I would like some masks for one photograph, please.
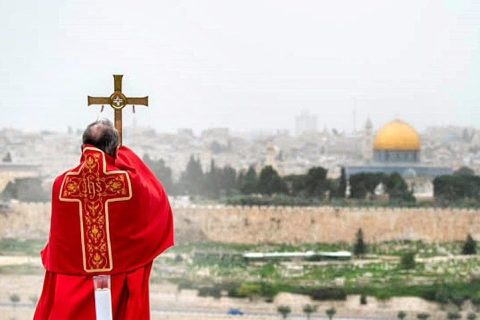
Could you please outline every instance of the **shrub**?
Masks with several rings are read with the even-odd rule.
[[[277,312],[281,314],[284,319],[291,313],[291,308],[289,306],[283,305],[281,305],[277,307]]]
[[[330,308],[325,311],[326,313],[326,314],[330,320],[334,318],[333,317],[336,313],[336,309],[333,307]]]
[[[238,289],[238,295],[243,297],[247,297],[260,296],[262,293],[261,285],[257,283],[242,283]]]
[[[466,299],[464,296],[457,294],[455,294],[450,297],[450,301],[459,309],[457,310],[461,310],[463,304]]]
[[[477,250],[476,249],[477,244],[476,242],[470,234],[468,234],[465,242],[462,249],[462,254],[467,255],[475,255]]]
[[[415,257],[415,253],[413,252],[408,252],[401,256],[400,267],[407,270],[410,269],[414,269],[416,265]]]
[[[461,314],[458,312],[448,312],[447,315],[447,319],[450,320],[456,320],[461,319]]]
[[[480,309],[480,296],[475,296],[471,298],[471,302],[472,304],[476,309],[478,312]]]
[[[320,300],[318,301],[327,300],[345,300],[347,295],[345,289],[341,288],[319,288],[321,289],[316,289],[311,292],[311,296],[313,300]]]
[[[367,253],[367,247],[364,241],[363,232],[361,228],[357,230],[356,237],[356,241],[354,245],[353,252],[355,256],[362,256]]]
[[[467,319],[470,320],[475,320],[477,319],[477,315],[474,313],[470,313],[467,315]]]
[[[20,301],[20,297],[19,295],[14,293],[15,294],[10,295],[9,298],[11,302],[15,304],[19,302]]]
[[[216,287],[200,287],[198,291],[198,296],[202,297],[206,297],[210,296],[218,299],[219,298],[221,297],[221,289]]]
[[[303,306],[303,311],[306,315],[308,320],[309,318],[310,320],[310,316],[313,312],[314,314],[317,310],[317,306],[315,305],[307,304]]]
[[[361,294],[360,299],[360,304],[363,305],[367,305],[367,296],[365,294]]]

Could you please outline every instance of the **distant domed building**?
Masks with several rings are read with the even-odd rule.
[[[364,157],[366,164],[358,166],[346,166],[346,172],[347,178],[354,174],[363,173],[383,173],[387,174],[398,173],[404,178],[416,194],[429,194],[433,193],[432,180],[439,175],[452,174],[453,169],[445,167],[435,167],[421,163],[421,138],[418,132],[409,124],[399,119],[396,119],[388,123],[378,130],[373,140],[373,146],[370,144],[370,151],[373,148],[373,159],[369,156]],[[366,143],[372,143],[371,135],[372,133],[372,125],[369,119],[365,128],[366,134],[364,139]],[[369,152],[364,152],[365,155],[369,154]]]
[[[374,162],[393,163],[417,163],[420,161],[421,139],[416,130],[408,124],[400,120],[393,120],[379,130],[375,138],[373,146],[374,152]]]

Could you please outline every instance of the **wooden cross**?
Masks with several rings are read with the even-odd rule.
[[[114,110],[114,121],[115,127],[119,133],[120,145],[122,142],[122,109],[127,105],[133,105],[134,108],[136,104],[137,105],[141,105],[148,106],[148,96],[144,97],[126,97],[122,92],[122,79],[123,75],[113,75],[114,79],[114,92],[108,97],[94,97],[88,96],[88,106],[93,105],[102,105],[109,104]]]
[[[109,271],[113,270],[112,250],[109,226],[109,203],[113,202],[130,200],[132,196],[131,181],[126,171],[106,171],[105,153],[95,148],[86,147],[83,151],[85,161],[77,172],[71,172],[67,173],[60,189],[60,201],[71,202],[77,202],[79,206],[80,231],[84,271],[89,272],[98,272]]]

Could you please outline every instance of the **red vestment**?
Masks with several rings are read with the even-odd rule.
[[[148,290],[149,276],[153,259],[173,244],[173,217],[166,193],[160,182],[142,160],[129,149],[121,146],[115,159],[98,149],[87,145],[82,151],[81,165],[58,176],[53,185],[51,226],[49,240],[41,255],[46,272],[43,290],[33,319],[52,319],[56,320],[95,319],[93,282],[92,276],[100,274],[109,274],[112,278],[112,306],[114,319],[150,319]]]

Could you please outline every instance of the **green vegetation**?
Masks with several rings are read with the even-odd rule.
[[[307,304],[303,306],[303,311],[306,315],[307,319],[309,319],[311,318],[311,314],[317,312],[317,308],[319,308],[315,305]]]
[[[401,320],[405,319],[407,315],[406,312],[402,311],[399,311],[397,315],[397,318]]]
[[[394,202],[415,202],[415,199],[412,194],[403,178],[398,173],[394,173],[389,175],[382,173],[361,173],[350,176],[351,198],[364,199],[370,196],[374,195],[376,187],[380,184],[383,184],[385,188],[385,192],[389,195],[389,199]]]
[[[475,320],[477,319],[477,315],[474,313],[468,313],[467,315],[467,319],[470,320]]]
[[[356,241],[354,245],[353,252],[353,254],[357,257],[359,257],[365,255],[367,252],[367,247],[365,242],[364,241],[362,228],[357,231],[356,237]]]
[[[479,256],[451,258],[449,256],[461,254],[465,242],[455,242],[439,244],[430,244],[417,241],[393,241],[379,244],[369,244],[368,249],[369,254],[360,261],[320,261],[267,259],[262,261],[249,261],[243,258],[243,253],[248,252],[338,251],[343,250],[353,251],[354,244],[343,243],[333,244],[273,245],[223,244],[209,242],[184,245],[178,245],[156,261],[152,275],[152,281],[170,281],[178,284],[180,288],[189,288],[198,289],[200,295],[219,298],[223,295],[270,301],[280,292],[288,292],[308,295],[318,301],[341,300],[352,294],[357,294],[366,302],[367,296],[385,300],[392,297],[411,296],[419,297],[445,305],[449,304],[461,307],[465,301],[470,301],[475,307],[480,308],[480,277],[478,273]],[[37,256],[45,241],[23,241],[3,238],[0,242],[0,254]],[[21,265],[0,267],[0,274],[43,274],[43,267],[25,264]],[[432,257],[444,257],[439,260]]]
[[[281,305],[277,307],[277,312],[281,314],[282,318],[286,319],[291,312],[291,308],[288,306],[285,305]]]
[[[447,319],[450,320],[457,320],[462,318],[461,314],[458,312],[448,312],[447,315]]]
[[[16,303],[20,302],[20,296],[18,294],[14,293],[15,294],[11,294],[9,297],[9,300],[14,304],[18,304]]]
[[[439,204],[446,205],[454,205],[459,203],[461,204],[478,206],[480,198],[480,177],[463,173],[458,173],[458,171],[453,175],[446,175],[435,178],[433,182],[434,188],[434,197]]]
[[[0,200],[6,200],[6,201],[14,199],[19,201],[28,202],[46,202],[50,201],[50,192],[43,188],[41,179],[37,177],[28,177],[24,178],[17,178],[13,181],[9,182],[3,191],[0,195]]]
[[[39,256],[40,252],[46,244],[46,240],[24,240],[9,238],[0,239],[0,255],[10,255],[35,256]]]
[[[465,242],[462,249],[462,254],[467,255],[475,255],[477,252],[477,244],[470,234],[468,234]]]
[[[362,258],[361,263],[354,261],[332,261],[326,264],[321,261],[268,259],[264,260],[248,261],[241,256],[245,252],[261,252],[324,251],[353,250],[354,245],[344,243],[334,244],[272,245],[249,245],[202,243],[191,245],[180,245],[170,250],[172,259],[160,258],[155,265],[152,280],[168,280],[178,284],[182,288],[192,288],[201,289],[201,294],[216,297],[223,294],[232,297],[242,297],[272,301],[277,293],[286,292],[308,295],[318,301],[341,300],[352,294],[357,294],[366,301],[367,295],[384,301],[392,297],[414,296],[443,304],[461,304],[469,299],[473,304],[480,306],[480,278],[476,274],[480,260],[477,256],[467,259],[452,259],[447,257],[461,253],[463,242],[456,242],[441,244],[429,244],[417,241],[395,241],[368,245],[369,255]],[[163,272],[168,267],[181,274],[173,275]],[[428,260],[434,257],[443,257],[448,260]]]
[[[333,307],[330,308],[325,311],[325,312],[327,316],[330,320],[332,320],[334,315],[336,314],[336,309]]]
[[[170,195],[188,195],[195,201],[218,201],[231,205],[318,206],[322,205],[343,206],[435,207],[456,207],[467,208],[480,206],[480,177],[475,175],[471,169],[464,167],[459,169],[452,175],[439,176],[434,181],[434,201],[417,202],[411,190],[401,175],[397,173],[388,174],[380,173],[359,173],[349,177],[350,197],[346,199],[346,192],[347,180],[345,168],[342,168],[340,177],[336,179],[327,179],[327,169],[320,167],[312,167],[304,174],[282,176],[271,166],[265,166],[258,173],[252,165],[246,170],[238,171],[229,166],[218,167],[213,159],[208,169],[204,171],[199,158],[192,155],[178,181],[173,180],[172,171],[162,159],[154,160],[146,154],[143,158],[147,164],[163,183]],[[7,197],[12,198],[12,194],[16,194],[24,189],[11,185],[8,189]],[[375,190],[381,185],[385,196],[376,197]],[[221,146],[217,144],[211,151],[215,153],[230,146]]]
[[[403,254],[401,258],[400,265],[402,269],[406,269],[407,270],[411,269],[415,269],[416,264],[415,257],[415,253],[413,252],[408,252],[404,254]]]

